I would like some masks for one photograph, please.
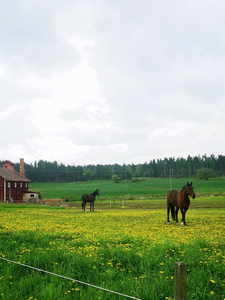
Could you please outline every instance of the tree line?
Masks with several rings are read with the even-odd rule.
[[[24,163],[25,171],[25,176],[33,182],[68,182],[94,180],[111,180],[115,174],[120,179],[130,179],[134,177],[195,177],[198,170],[203,168],[210,169],[218,176],[225,176],[225,156],[221,155],[216,156],[212,154],[209,156],[204,155],[202,156],[198,155],[193,157],[189,156],[186,158],[173,158],[175,157],[161,159],[151,160],[142,164],[125,164],[121,165],[117,164],[97,165],[78,166],[72,165],[65,165],[56,161],[52,162],[40,160],[30,164]],[[14,167],[19,173],[19,163],[15,163]],[[0,165],[2,166],[3,161],[0,161]]]

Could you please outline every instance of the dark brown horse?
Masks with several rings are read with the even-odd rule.
[[[182,190],[180,191],[176,190],[172,190],[168,193],[167,198],[167,220],[169,223],[169,213],[171,208],[171,211],[172,219],[178,223],[178,212],[180,208],[180,210],[182,215],[182,219],[181,224],[186,226],[185,215],[189,207],[190,203],[189,195],[190,196],[194,199],[196,196],[193,189],[192,185],[192,181],[191,183],[187,182],[187,185],[183,186]]]
[[[93,193],[89,195],[87,194],[82,195],[82,202],[81,206],[84,211],[85,211],[85,207],[87,202],[90,202],[90,212],[93,211],[94,213],[94,204],[96,195],[100,196],[99,195],[99,191],[97,188]]]

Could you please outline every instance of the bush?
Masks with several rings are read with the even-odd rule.
[[[113,175],[112,178],[111,178],[114,183],[118,183],[119,181],[119,179],[117,175]]]
[[[204,180],[202,179],[208,180],[210,178],[214,178],[216,175],[214,171],[212,169],[208,168],[200,168],[202,169],[198,169],[196,173],[196,178],[199,179]]]

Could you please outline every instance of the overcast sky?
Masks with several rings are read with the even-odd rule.
[[[105,164],[135,164],[148,162],[152,159],[201,155],[225,155],[225,17],[225,0],[219,0],[83,0],[1,0],[0,19],[0,160],[8,159],[16,163],[21,157],[28,163],[41,160],[54,161],[70,165]]]

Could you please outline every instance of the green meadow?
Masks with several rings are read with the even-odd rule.
[[[70,197],[74,200],[80,200],[82,193],[92,193],[97,187],[100,191],[101,197],[106,198],[113,198],[111,199],[122,197],[129,195],[136,198],[141,197],[146,197],[147,199],[151,197],[166,197],[171,185],[173,190],[174,188],[180,190],[188,181],[193,183],[195,193],[199,196],[215,195],[216,196],[221,195],[225,196],[225,178],[207,180],[196,180],[188,178],[171,179],[167,178],[143,178],[136,181],[129,180],[118,183],[114,183],[111,181],[101,180],[103,181],[78,182],[64,183],[32,183],[28,186],[31,190],[40,191],[45,199],[57,198],[63,198]]]
[[[212,207],[216,208],[225,207],[225,178],[203,181],[185,178],[186,179],[174,179],[170,180],[169,178],[162,179],[150,178],[144,178],[137,181],[138,182],[128,181],[123,181],[119,183],[114,183],[110,181],[72,182],[73,183],[31,183],[29,189],[40,192],[44,199],[63,199],[70,198],[72,203],[69,205],[76,207],[80,207],[81,200],[81,196],[86,193],[90,194],[96,189],[98,188],[100,192],[100,196],[96,198],[95,207],[103,208],[104,207],[117,207],[126,206],[132,208],[164,208],[167,194],[170,190],[170,185],[174,189],[180,190],[188,181],[193,182],[194,190],[197,196],[196,200],[191,200],[191,204],[190,208],[205,207]]]

